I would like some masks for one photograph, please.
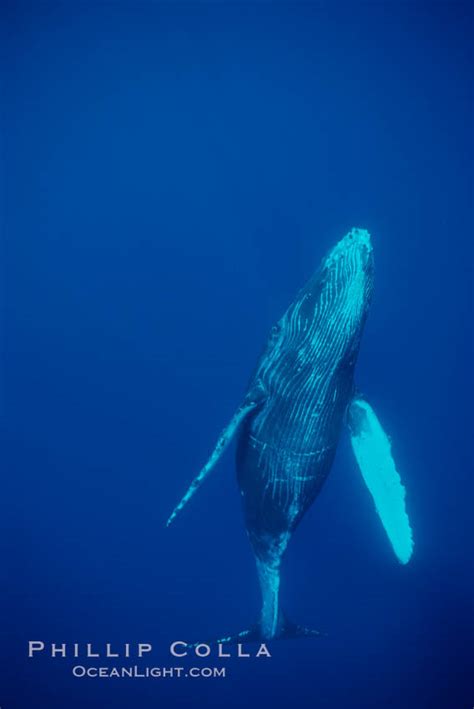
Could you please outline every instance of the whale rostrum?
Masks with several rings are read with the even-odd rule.
[[[282,613],[279,602],[281,560],[293,532],[317,496],[331,468],[344,420],[348,425],[354,454],[387,535],[400,562],[408,563],[413,551],[412,533],[405,507],[405,491],[394,463],[389,440],[369,402],[358,392],[354,384],[354,371],[372,294],[374,265],[371,239],[367,230],[354,228],[340,240],[323,260],[319,269],[301,290],[277,324],[273,327],[242,403],[221,435],[212,454],[168,519],[168,526],[194,494],[212,470],[233,437],[237,436],[236,467],[247,532],[255,555],[262,596],[262,612],[256,626],[218,640],[222,642],[319,635],[318,631],[291,623]]]

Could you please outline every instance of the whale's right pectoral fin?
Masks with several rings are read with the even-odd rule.
[[[396,555],[401,563],[406,564],[411,557],[413,550],[413,538],[405,503],[405,490],[392,457],[390,441],[370,404],[363,397],[355,396],[348,409],[348,420],[351,436],[352,447],[365,482],[373,498],[379,516]]]
[[[238,430],[245,418],[253,411],[258,408],[263,404],[265,397],[265,391],[259,386],[249,392],[227,426],[222,432],[210,457],[204,466],[191,483],[187,491],[166,522],[168,527],[177,515],[191,498],[198,489],[214,467]]]

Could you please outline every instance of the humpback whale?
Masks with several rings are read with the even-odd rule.
[[[391,545],[400,562],[406,564],[413,553],[413,537],[405,506],[405,491],[392,456],[390,441],[371,405],[355,386],[354,371],[372,294],[374,266],[371,238],[365,229],[353,228],[336,244],[272,330],[241,404],[219,438],[212,454],[168,519],[168,526],[202,484],[234,436],[238,436],[236,454],[237,479],[242,499],[246,530],[254,552],[262,596],[262,608],[259,622],[254,626],[218,641],[223,642],[319,635],[318,631],[290,622],[280,608],[279,599],[281,561],[292,534],[320,491],[330,471],[344,422],[348,425],[354,455]]]

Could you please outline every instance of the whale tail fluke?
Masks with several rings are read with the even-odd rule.
[[[288,619],[281,609],[279,602],[280,574],[280,562],[281,558],[278,553],[273,559],[264,560],[256,557],[257,570],[262,596],[262,606],[259,622],[238,633],[222,637],[215,640],[205,642],[204,644],[235,645],[254,642],[265,643],[275,640],[308,637],[318,637],[324,634],[319,631],[306,626],[294,623]],[[188,648],[194,648],[202,643],[188,643]]]
[[[217,642],[219,644],[238,644],[244,642],[261,642],[262,638],[259,626],[258,624],[254,624],[253,626],[238,633],[220,638]]]
[[[196,648],[200,645],[231,645],[252,642],[261,642],[262,638],[259,626],[260,625],[256,624],[236,634],[224,636],[216,639],[186,643],[186,647],[190,649]]]
[[[202,644],[209,645],[239,645],[243,643],[263,643],[283,639],[288,639],[318,637],[325,635],[325,633],[302,625],[293,623],[285,618],[277,634],[270,638],[266,636],[259,622],[247,629],[235,634],[221,637],[213,641],[207,640],[203,642],[186,643],[189,649],[193,649]]]
[[[260,639],[265,640],[304,637],[316,637],[321,635],[320,631],[289,621],[281,609],[279,602],[280,574],[280,556],[276,556],[272,563],[265,562],[257,557],[256,560],[258,576],[262,595],[262,607],[260,621],[257,627]]]
[[[282,631],[282,633],[279,637],[288,639],[306,637],[320,637],[326,634],[318,630],[302,625],[294,623],[286,619]]]

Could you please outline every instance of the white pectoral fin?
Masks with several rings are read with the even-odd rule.
[[[413,538],[405,503],[406,492],[392,456],[390,441],[370,404],[362,397],[355,397],[348,410],[348,420],[353,451],[365,482],[373,498],[379,516],[396,555],[401,563],[405,564],[410,560],[413,550]]]
[[[243,403],[236,412],[227,426],[222,432],[212,453],[205,465],[191,483],[188,489],[182,499],[174,509],[167,521],[167,526],[169,526],[178,514],[195,493],[214,467],[233,438],[242,422],[249,413],[261,405],[264,396],[263,391],[257,388],[256,391],[246,397]]]

